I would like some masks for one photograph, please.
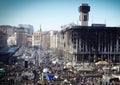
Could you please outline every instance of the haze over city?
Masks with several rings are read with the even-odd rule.
[[[91,25],[93,23],[100,23],[105,24],[105,22],[107,26],[120,26],[120,16],[119,18],[120,12],[119,10],[120,6],[120,1],[118,0],[112,1],[114,0],[0,0],[0,25],[7,25],[18,26],[18,24],[29,24],[33,25],[35,30],[39,30],[41,24],[43,30],[61,30],[61,26],[65,24],[73,23],[77,24],[79,21],[79,15],[78,8],[81,3],[88,3],[91,7],[91,9],[89,15],[89,25]]]

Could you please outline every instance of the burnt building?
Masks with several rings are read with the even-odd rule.
[[[70,61],[73,62],[79,62],[77,61],[86,62],[94,62],[102,60],[104,61],[113,62],[120,62],[120,27],[106,27],[106,24],[92,24],[92,26],[88,26],[89,15],[90,7],[88,4],[84,3],[80,5],[78,11],[80,12],[80,16],[79,16],[81,23],[81,25],[71,26],[66,27],[62,30],[61,31],[61,46],[64,52],[64,56]]]
[[[115,62],[120,62],[120,27],[106,27],[105,25],[95,24],[91,25],[93,26],[76,26],[66,27],[66,29],[62,30],[61,33],[63,44],[64,53],[68,60],[77,62],[78,61],[86,61],[93,62],[101,60],[103,60]]]

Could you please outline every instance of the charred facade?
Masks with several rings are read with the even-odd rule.
[[[120,27],[113,27],[97,26],[71,26],[73,27],[68,27],[65,29],[61,31],[61,35],[63,40],[63,44],[64,54],[68,60],[76,62],[78,61],[87,62],[95,62],[100,60],[104,60],[112,62],[120,62]]]

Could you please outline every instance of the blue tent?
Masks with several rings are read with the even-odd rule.
[[[49,80],[54,80],[54,75],[52,74],[46,74],[46,79]]]

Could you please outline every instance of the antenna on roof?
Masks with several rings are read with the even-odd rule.
[[[106,18],[104,21],[104,22],[106,26]]]
[[[92,14],[92,25],[94,22],[94,18]]]
[[[77,21],[77,25],[79,25],[78,19]]]

